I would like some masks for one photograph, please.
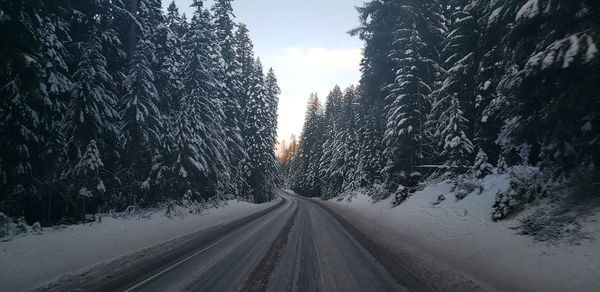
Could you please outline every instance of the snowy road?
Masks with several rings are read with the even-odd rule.
[[[424,291],[426,287],[407,273],[398,273],[398,269],[387,269],[370,254],[385,255],[385,253],[369,251],[326,210],[314,201],[301,198],[279,191],[279,195],[284,198],[284,202],[273,210],[259,217],[219,235],[189,251],[184,254],[173,252],[175,256],[168,261],[157,261],[154,267],[147,266],[144,273],[123,269],[119,277],[112,283],[105,278],[93,285],[82,278],[78,282],[83,286],[73,287],[53,287],[59,290],[66,288],[83,288],[87,290],[144,291],[404,291]]]

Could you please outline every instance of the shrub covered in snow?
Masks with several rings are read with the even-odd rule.
[[[560,240],[566,240],[572,243],[579,243],[583,239],[589,238],[588,230],[583,229],[582,226],[590,224],[597,225],[595,217],[596,211],[600,206],[600,196],[598,196],[598,189],[600,178],[600,173],[592,171],[584,167],[576,171],[568,178],[560,178],[556,180],[551,180],[543,185],[547,191],[549,199],[549,204],[540,204],[541,206],[533,211],[533,213],[520,220],[520,225],[516,228],[520,234],[528,235],[539,241],[547,241],[556,243]]]
[[[445,199],[445,196],[443,194],[439,194],[436,200],[433,204],[434,205],[438,205],[442,203]]]
[[[40,223],[38,222],[34,223],[31,227],[31,231],[35,234],[41,234],[43,232],[43,228],[42,228]]]
[[[499,158],[498,163],[497,161],[496,172],[498,174],[505,174],[509,168],[507,163],[503,156],[501,155]]]
[[[473,172],[476,178],[482,178],[492,173],[493,173],[493,166],[489,163],[487,154],[481,149],[480,149],[476,157],[475,162],[473,166]]]
[[[461,200],[467,196],[467,195],[476,191],[480,194],[483,190],[480,179],[469,176],[461,176],[454,181],[454,186],[451,191],[454,193],[457,200]]]
[[[546,197],[549,194],[547,188],[543,181],[541,175],[537,172],[532,173],[511,173],[511,179],[509,188],[504,192],[497,193],[493,208],[492,220],[497,221],[503,219],[512,214],[516,213],[540,198]]]
[[[203,213],[207,209],[220,207],[227,204],[227,201],[211,198],[204,200],[199,201],[192,198],[192,194],[188,192],[181,200],[177,201],[170,201],[162,205],[161,208],[164,209],[164,215],[169,218],[184,216],[190,214],[199,214]]]
[[[416,192],[423,189],[423,188],[422,184],[421,186],[413,187],[398,186],[398,187],[394,193],[394,198],[392,202],[392,204],[394,207],[399,205],[405,201]]]
[[[0,238],[6,237],[9,233],[9,224],[13,222],[12,221],[8,216],[7,217],[4,213],[0,212]]]
[[[390,191],[386,188],[384,184],[378,183],[369,188],[368,188],[366,193],[372,198],[374,202],[386,199],[387,198],[391,195]]]
[[[10,238],[22,234],[26,234],[32,232],[36,234],[40,234],[43,230],[39,222],[34,223],[32,226],[29,226],[23,217],[18,218],[16,221],[4,214],[0,212],[0,238]]]

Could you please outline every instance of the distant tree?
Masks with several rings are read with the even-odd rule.
[[[342,173],[343,173],[343,178],[342,191],[346,191],[353,190],[359,187],[361,179],[360,175],[360,171],[358,167],[360,150],[358,141],[359,141],[357,130],[358,126],[357,120],[357,89],[352,86],[345,90],[341,105],[340,128],[338,134],[340,142],[334,152],[338,156],[344,156],[336,159],[343,159],[344,161]]]
[[[341,128],[341,106],[343,94],[339,86],[335,86],[326,99],[325,112],[323,118],[323,129],[324,133],[323,140],[323,152],[320,158],[319,165],[319,177],[323,180],[321,194],[325,198],[333,197],[341,192],[343,181],[343,170],[344,162],[343,150],[339,154],[339,148],[343,143],[342,136],[339,135]]]
[[[319,175],[320,159],[323,152],[323,109],[316,94],[312,94],[309,99],[304,125],[300,139],[300,144],[298,154],[292,166],[292,174],[291,185],[292,189],[300,193],[308,196],[317,197],[321,195],[321,179]]]
[[[265,108],[266,112],[266,127],[269,129],[268,134],[267,147],[263,150],[270,154],[270,159],[266,162],[269,163],[271,168],[269,175],[274,185],[279,185],[281,182],[278,174],[274,149],[277,142],[278,115],[279,97],[281,90],[278,84],[278,81],[273,68],[270,67],[265,78],[265,82],[267,97],[267,104]]]
[[[292,134],[289,139],[290,140],[283,140],[281,144],[281,149],[279,159],[280,165],[284,165],[289,164],[292,162],[296,155],[298,150],[298,141],[296,137],[296,135]]]
[[[175,35],[178,39],[184,36],[188,27],[187,21],[185,15],[186,14],[181,15],[177,6],[174,0],[168,6],[165,18],[167,25]]]
[[[290,187],[291,177],[292,179],[293,174],[291,170],[293,164],[297,156],[299,148],[299,144],[296,136],[292,134],[287,144],[285,139],[282,141],[278,159],[280,178],[281,176],[283,187]]]

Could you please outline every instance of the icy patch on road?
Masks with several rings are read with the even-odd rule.
[[[88,267],[98,263],[119,257],[178,237],[214,226],[231,222],[268,208],[274,205],[277,201],[259,205],[231,200],[223,207],[208,209],[199,215],[191,214],[184,216],[177,216],[172,219],[165,216],[165,210],[161,210],[145,213],[143,217],[137,216],[121,218],[103,217],[101,223],[66,226],[62,229],[47,229],[40,235],[31,234],[17,237],[7,242],[0,242],[0,291],[14,291],[27,290],[70,272]]]
[[[433,274],[435,260],[502,290],[555,291],[590,291],[600,287],[600,242],[596,240],[584,240],[575,245],[564,242],[555,243],[537,242],[531,237],[519,235],[516,229],[522,219],[533,214],[535,208],[523,212],[510,219],[497,222],[491,220],[492,209],[497,192],[508,190],[510,179],[506,174],[488,176],[480,182],[482,188],[468,194],[461,200],[457,200],[453,191],[454,184],[450,181],[430,182],[422,191],[418,191],[397,207],[392,207],[393,196],[376,202],[364,193],[357,192],[340,200],[332,200],[325,202],[371,238],[402,254],[413,256],[420,253],[428,259],[412,260],[416,266],[421,261],[422,274]],[[596,215],[584,221],[582,229],[592,237],[600,238],[600,216]]]

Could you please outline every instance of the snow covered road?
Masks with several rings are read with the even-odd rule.
[[[313,201],[282,193],[283,196],[293,201],[296,206],[297,214],[288,236],[287,244],[281,247],[281,251],[272,250],[272,252],[281,254],[267,285],[267,291],[406,291],[405,285],[412,291],[426,290],[424,285],[407,273],[396,275],[390,274],[379,261],[372,256],[331,214]]]
[[[43,288],[52,291],[71,291],[75,290],[94,291],[391,291],[428,291],[428,287],[405,270],[390,268],[381,263],[385,252],[377,251],[377,245],[359,240],[323,207],[313,201],[278,191],[283,201],[277,205],[241,220],[182,238],[176,242],[159,245],[140,253],[119,259],[83,273],[63,278]]]

